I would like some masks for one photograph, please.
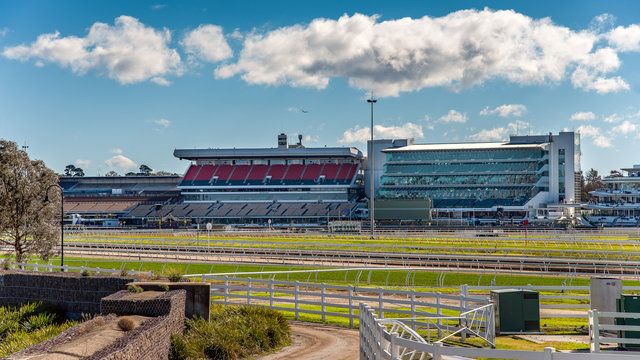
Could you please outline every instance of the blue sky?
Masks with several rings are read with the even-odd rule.
[[[113,169],[121,174],[146,164],[156,170],[184,173],[187,164],[172,157],[173,148],[273,147],[278,133],[303,134],[307,146],[355,146],[363,150],[369,129],[369,107],[364,100],[372,89],[379,99],[375,109],[376,137],[415,137],[418,143],[502,140],[515,133],[545,133],[579,129],[582,135],[582,169],[596,168],[602,173],[639,163],[640,119],[640,1],[499,2],[325,1],[240,2],[206,1],[173,2],[115,1],[4,1],[0,3],[0,137],[28,146],[28,153],[60,173],[68,163],[82,167],[88,175],[102,175]]]

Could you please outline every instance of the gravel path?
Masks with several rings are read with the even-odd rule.
[[[292,344],[276,353],[261,357],[255,360],[296,360],[300,359],[311,360],[322,360],[326,359],[343,360],[354,360],[359,358],[359,333],[357,329],[350,329],[334,326],[291,321]]]

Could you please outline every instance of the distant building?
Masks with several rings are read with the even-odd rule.
[[[511,136],[509,141],[501,142],[415,144],[413,139],[397,140],[373,140],[375,166],[374,168],[376,199],[431,199],[435,217],[522,217],[547,216],[557,212],[571,215],[580,198],[580,135],[573,132],[562,132],[557,135]]]
[[[602,180],[606,187],[589,193],[595,197],[595,202],[583,205],[586,209],[591,210],[591,214],[587,217],[592,224],[600,226],[640,226],[640,165],[635,165],[631,168],[624,168],[620,170],[627,172],[627,176],[617,177],[606,177]]]

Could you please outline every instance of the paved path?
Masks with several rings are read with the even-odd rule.
[[[350,329],[341,327],[326,325],[291,321],[292,344],[276,353],[258,358],[257,360],[296,360],[300,359],[311,360],[322,360],[326,359],[343,360],[357,360],[359,357],[359,333],[357,329]]]

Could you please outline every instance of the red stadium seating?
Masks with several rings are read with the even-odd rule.
[[[219,165],[218,169],[214,175],[218,178],[216,185],[218,185],[225,184],[229,178],[234,167],[233,165],[228,165],[224,164],[226,165]]]
[[[247,175],[251,169],[251,165],[236,165],[234,168],[232,173],[229,179],[229,183],[233,185],[236,185],[243,184],[245,179]]]
[[[308,164],[306,167],[304,172],[302,176],[302,183],[305,184],[312,184],[316,183],[322,169],[322,165],[316,164]]]
[[[267,165],[253,165],[250,172],[247,177],[246,180],[247,184],[257,185],[258,184],[262,184],[269,168],[269,166]]]
[[[285,184],[296,184],[300,183],[300,179],[304,170],[305,166],[301,164],[291,164],[293,165],[289,165],[284,178],[283,180]]]
[[[271,184],[280,184],[283,177],[287,168],[287,165],[271,165],[267,174],[267,176],[271,176]]]
[[[193,185],[210,185],[210,182],[213,175],[216,170],[217,165],[202,165],[201,169],[199,171],[193,181]]]
[[[337,175],[340,165],[336,164],[325,164],[322,169],[321,173],[320,174],[321,176],[325,176],[325,182],[329,183],[334,182],[335,179]]]
[[[180,183],[179,182],[179,186],[187,186],[192,185],[194,179],[201,168],[201,165],[191,165],[187,171],[184,177]]]

